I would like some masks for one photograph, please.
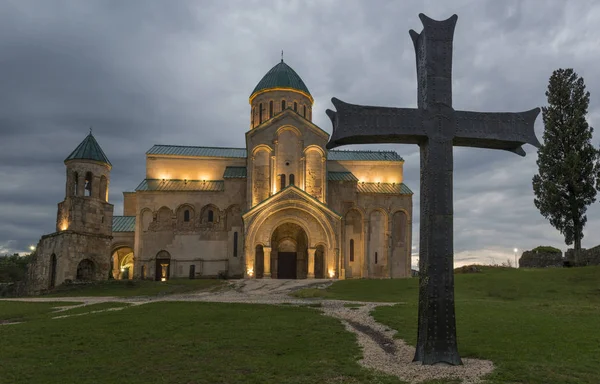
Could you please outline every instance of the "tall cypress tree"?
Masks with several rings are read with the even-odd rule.
[[[576,264],[578,262],[584,227],[587,221],[586,212],[588,206],[594,202],[600,181],[600,167],[598,161],[600,153],[591,143],[593,128],[589,126],[586,120],[590,95],[585,89],[584,79],[580,77],[571,69],[558,69],[551,75],[546,93],[548,106],[542,108],[542,112],[545,129],[543,136],[544,143],[539,150],[537,162],[539,173],[533,177],[534,203],[544,217],[549,220],[550,224],[563,234],[567,245],[574,244]]]

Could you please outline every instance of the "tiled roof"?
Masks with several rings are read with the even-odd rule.
[[[145,153],[148,155],[175,155],[182,156],[205,157],[216,157],[239,158],[247,158],[247,153],[246,149],[242,148],[209,147],[189,146],[160,145],[155,145]]]
[[[111,165],[110,161],[108,159],[103,151],[95,139],[91,132],[86,137],[75,149],[65,160],[65,161],[77,159],[84,159],[97,161]]]
[[[256,86],[252,92],[251,96],[262,90],[272,88],[290,88],[298,90],[310,95],[310,92],[301,78],[291,67],[282,61],[269,70]]]
[[[356,150],[328,150],[328,160],[341,161],[403,161],[402,157],[394,151],[378,151]]]
[[[231,166],[226,168],[223,175],[224,180],[225,179],[238,178],[246,178],[247,174],[246,167],[235,167]]]
[[[358,180],[355,175],[354,175],[350,172],[328,172],[328,180],[335,181],[358,181]]]
[[[189,180],[175,180],[145,179],[140,183],[136,189],[136,191],[196,191],[213,192],[224,191],[224,181],[220,180],[213,181]]]
[[[113,216],[112,229],[113,232],[134,232],[135,230],[136,216]]]
[[[214,157],[237,158],[247,158],[247,152],[245,148],[204,147],[190,146],[155,145],[145,153],[148,155],[169,155],[199,157]],[[328,160],[341,161],[403,161],[402,157],[393,151],[379,151],[357,150],[328,150]]]
[[[359,193],[366,193],[389,194],[414,194],[404,183],[397,184],[387,183],[376,183],[370,182],[368,183],[358,183],[357,188]]]

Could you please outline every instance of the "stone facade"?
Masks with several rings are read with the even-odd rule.
[[[411,276],[412,193],[403,182],[403,160],[397,153],[390,151],[327,151],[328,133],[312,123],[313,98],[295,72],[282,62],[266,75],[250,97],[250,130],[245,133],[246,148],[224,148],[156,145],[146,153],[146,176],[135,190],[124,192],[123,216],[112,216],[112,205],[107,203],[110,164],[82,159],[67,161],[67,184],[65,201],[59,204],[56,233],[43,237],[38,246],[38,256],[31,266],[32,285],[44,290],[68,279],[140,279],[165,280],[172,278],[398,278]],[[285,84],[292,77],[293,84]]]
[[[35,254],[29,266],[25,293],[34,294],[46,291],[69,280],[73,281],[78,280],[90,281],[107,279],[110,271],[110,255],[112,240],[113,205],[108,203],[108,188],[110,177],[110,164],[88,159],[65,160],[67,170],[65,200],[58,204],[56,232],[43,236],[38,243]]]

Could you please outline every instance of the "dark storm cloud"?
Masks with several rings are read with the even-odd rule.
[[[145,175],[145,151],[155,143],[242,147],[249,122],[248,97],[258,81],[278,60],[282,48],[285,60],[300,74],[315,98],[314,122],[328,132],[332,128],[325,114],[332,95],[350,103],[412,107],[416,106],[416,81],[414,51],[407,29],[422,30],[417,14],[423,12],[434,19],[444,19],[456,12],[459,16],[455,37],[453,74],[454,108],[484,111],[521,111],[546,104],[544,94],[552,69],[571,66],[584,77],[592,96],[589,119],[591,124],[600,120],[600,108],[594,92],[600,88],[596,26],[600,21],[600,7],[592,1],[512,1],[295,1],[35,1],[13,0],[0,6],[0,252],[24,251],[43,234],[53,231],[57,204],[64,197],[64,159],[86,135],[90,126],[113,165],[109,197],[119,215],[122,211],[122,191],[133,190]],[[537,170],[535,148],[526,145],[526,159],[508,152],[465,148],[454,149],[455,247],[458,264],[475,261],[502,262],[513,255],[513,248],[527,249],[543,243],[564,248],[561,236],[536,212],[530,180]],[[414,192],[413,245],[418,246],[419,155],[417,146],[407,145],[360,146],[397,150],[405,159],[405,181]],[[590,209],[586,234],[600,230],[597,204]],[[540,116],[535,129],[541,140],[543,129]],[[585,237],[584,246],[596,245],[590,235]]]

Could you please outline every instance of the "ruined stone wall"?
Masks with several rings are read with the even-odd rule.
[[[38,243],[35,256],[29,264],[26,288],[27,294],[38,294],[63,283],[67,280],[78,281],[78,268],[83,260],[89,260],[93,266],[90,275],[84,275],[86,280],[104,280],[108,279],[110,268],[110,256],[111,236],[87,234],[81,234],[70,231],[63,231],[43,236]],[[55,257],[55,263],[52,262]]]
[[[600,245],[589,249],[581,249],[580,260],[578,264],[583,266],[592,265],[600,265]],[[569,261],[575,265],[575,256],[574,249],[568,249],[565,254],[565,258]]]
[[[562,256],[562,252],[541,252],[533,250],[531,251],[525,251],[522,255],[519,260],[519,268],[534,268],[557,267],[563,267],[564,261]]]

